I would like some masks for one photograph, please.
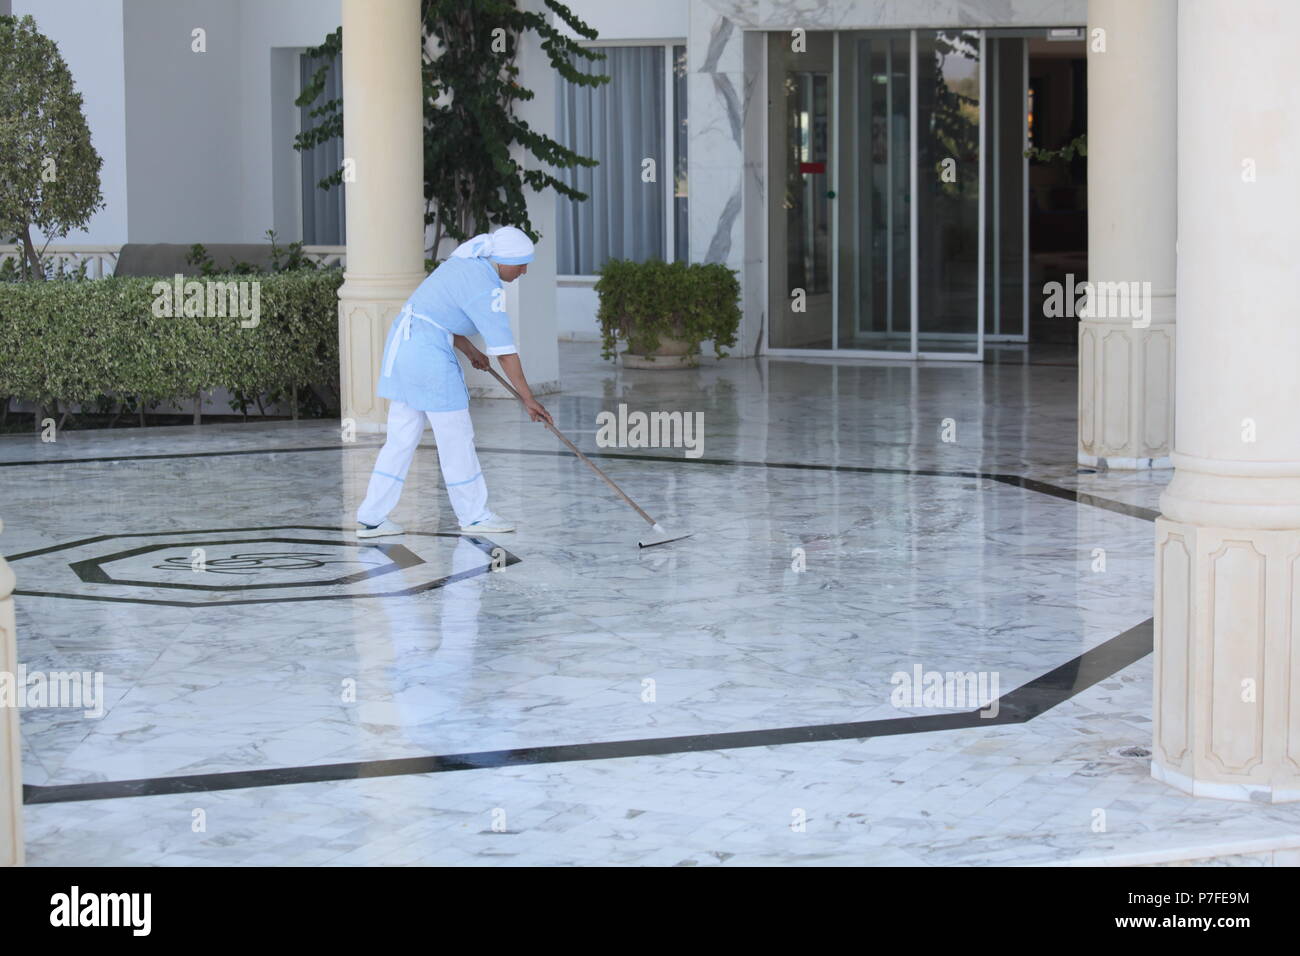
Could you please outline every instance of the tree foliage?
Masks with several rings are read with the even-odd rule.
[[[1058,149],[1046,149],[1035,147],[1030,147],[1024,151],[1024,156],[1035,161],[1049,163],[1061,161],[1068,164],[1073,161],[1076,155],[1087,157],[1087,134],[1083,133],[1078,136]]]
[[[24,245],[24,275],[45,278],[40,255],[51,240],[64,237],[74,228],[84,228],[103,203],[99,176],[102,160],[92,145],[80,94],[75,91],[72,77],[55,43],[38,31],[32,16],[0,16],[0,235]],[[34,226],[46,237],[41,251],[36,249],[30,232]]]
[[[515,103],[532,99],[535,93],[521,85],[515,59],[520,39],[528,31],[536,32],[553,68],[567,81],[588,87],[608,82],[608,77],[581,72],[572,65],[575,57],[599,61],[604,55],[584,47],[551,24],[542,12],[519,9],[512,0],[424,0],[422,10],[425,224],[433,226],[433,256],[443,235],[462,240],[488,229],[491,224],[516,226],[538,240],[527,213],[525,188],[539,191],[550,188],[579,202],[587,197],[542,168],[525,168],[510,153],[516,143],[542,163],[558,169],[598,165],[533,128],[515,114]],[[308,149],[343,135],[343,102],[336,98],[316,104],[309,113],[319,124],[297,136],[295,148]],[[307,53],[324,60],[296,103],[308,107],[322,97],[329,65],[342,51],[342,27]],[[595,39],[597,33],[558,0],[544,0],[545,6],[581,38]],[[341,169],[320,182],[322,189],[342,183]]]
[[[930,115],[934,171],[942,192],[953,199],[978,195],[978,186],[979,142],[980,107],[978,74],[958,79],[953,79],[948,59],[976,63],[981,70],[979,42],[970,31],[938,31],[930,62],[933,104]],[[969,172],[953,179],[944,176],[944,160],[953,159],[959,168]]]

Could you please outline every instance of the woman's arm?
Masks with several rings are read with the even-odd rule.
[[[489,366],[488,357],[471,342],[467,337],[457,334],[453,334],[455,348],[463,352],[473,367],[480,370],[486,370]]]
[[[521,396],[532,421],[544,421],[553,425],[551,415],[533,396],[523,372],[521,362],[517,353],[498,355],[498,360],[507,377]]]

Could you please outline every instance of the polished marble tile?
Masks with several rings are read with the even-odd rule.
[[[69,433],[50,446],[14,435],[0,440],[0,468],[10,469],[1,543],[25,592],[17,598],[20,657],[31,668],[103,671],[108,713],[96,722],[55,709],[23,712],[26,783],[44,786],[889,719],[972,708],[965,705],[893,706],[891,676],[914,669],[996,674],[1003,695],[1150,617],[1152,525],[1142,517],[1070,500],[1072,491],[1152,510],[1167,475],[1080,474],[1074,463],[1074,370],[1036,365],[938,366],[862,362],[710,360],[697,372],[626,372],[598,361],[593,345],[563,345],[565,392],[548,400],[560,426],[586,449],[645,457],[605,457],[602,466],[665,525],[696,530],[694,539],[639,552],[640,519],[508,402],[478,401],[472,411],[495,509],[521,526],[482,547],[437,534],[453,528],[430,437],[418,455],[395,519],[423,535],[395,538],[415,559],[395,569],[345,534],[373,461],[376,436],[345,444],[331,424],[301,423]],[[1149,741],[1149,668],[1144,660],[1026,724],[827,742],[27,807],[33,863],[69,862],[76,847],[93,862],[414,864],[637,863],[657,864],[1042,862],[1102,854],[1164,829],[1192,841],[1226,822],[1254,836],[1296,826],[1285,807],[1206,811],[1146,777],[1145,763],[1111,751]],[[691,461],[678,449],[596,449],[596,414],[619,406],[705,413],[704,458]],[[1109,842],[1088,829],[1093,807],[1110,806],[1124,837]],[[115,580],[86,579],[86,568],[145,545],[155,549],[110,561]],[[978,474],[1036,479],[1063,490],[1051,495]],[[497,572],[488,566],[495,543],[520,559]],[[207,835],[189,831],[193,808],[209,808]],[[790,831],[792,808],[808,811],[807,831]],[[505,809],[510,833],[494,833],[492,810]],[[236,545],[235,528],[273,528]],[[323,584],[327,567],[361,579]],[[943,419],[956,420],[956,442],[942,441]],[[205,548],[202,570],[187,567],[196,545]]]

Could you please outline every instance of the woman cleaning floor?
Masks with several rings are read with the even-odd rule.
[[[532,241],[518,228],[505,227],[462,243],[411,295],[388,335],[377,394],[390,400],[386,441],[377,458],[365,500],[357,511],[357,536],[362,538],[401,534],[404,530],[387,517],[396,505],[427,419],[433,430],[444,480],[461,532],[468,534],[514,532],[514,525],[489,511],[487,489],[477,457],[464,377],[453,349],[459,349],[476,369],[487,369],[493,355],[521,396],[532,421],[553,421],[545,408],[534,399],[524,375],[505,310],[503,284],[524,275],[535,251]],[[488,347],[485,355],[466,336],[480,333]]]

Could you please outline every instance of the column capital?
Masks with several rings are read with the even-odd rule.
[[[423,272],[412,272],[364,275],[345,270],[343,283],[339,289],[338,296],[340,300],[359,301],[397,301],[400,307],[426,276]]]

